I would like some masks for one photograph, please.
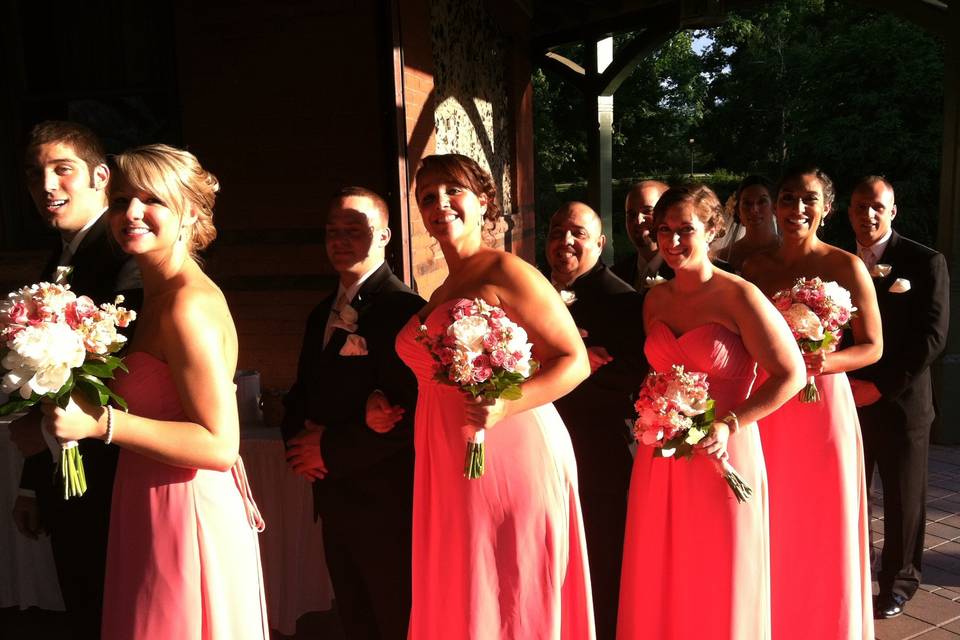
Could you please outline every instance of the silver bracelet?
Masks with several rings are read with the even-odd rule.
[[[104,441],[106,445],[111,444],[113,438],[114,432],[114,426],[113,413],[112,406],[106,404],[107,420],[107,428],[105,441]]]
[[[727,424],[730,428],[731,434],[735,434],[740,428],[739,420],[736,414],[732,410],[720,421]]]

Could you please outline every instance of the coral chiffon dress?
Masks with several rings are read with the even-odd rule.
[[[636,454],[630,487],[617,639],[698,640],[765,640],[770,638],[768,504],[764,460],[756,423],[741,423],[739,431],[728,440],[729,461],[753,489],[752,499],[740,505],[710,459],[698,454],[688,459],[654,457],[652,448],[640,444]],[[706,372],[717,416],[723,416],[749,396],[755,380],[756,365],[737,334],[716,323],[703,324],[677,337],[662,321],[653,323],[644,348],[652,369],[666,373],[676,363],[691,371]]]
[[[413,600],[408,637],[412,640],[590,640],[595,637],[585,541],[578,495],[575,459],[568,433],[552,404],[540,406],[503,420],[486,432],[486,469],[481,479],[469,480],[463,477],[465,448],[463,391],[434,380],[435,364],[426,347],[415,340],[421,319],[415,315],[396,337],[397,352],[418,377],[419,391],[415,422],[415,469],[413,529]],[[442,331],[440,319],[457,299],[440,304],[425,321],[431,335]]]
[[[106,640],[266,640],[269,636],[257,535],[263,524],[249,490],[240,458],[231,470],[223,472],[174,467],[122,448],[115,478],[108,545],[102,637]],[[111,387],[128,402],[130,413],[158,420],[182,421],[186,418],[167,364],[146,352],[133,352],[125,358],[130,373],[120,376]]]

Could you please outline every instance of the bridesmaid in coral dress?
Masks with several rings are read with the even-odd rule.
[[[237,359],[237,335],[222,292],[201,270],[193,256],[216,236],[211,217],[218,181],[189,153],[159,144],[128,151],[115,159],[115,176],[110,185],[110,224],[120,247],[135,256],[143,278],[145,297],[127,362],[129,373],[116,381],[113,388],[128,401],[130,413],[91,405],[80,395],[65,409],[45,407],[54,433],[64,439],[99,438],[122,447],[115,481],[108,546],[102,638],[109,640],[248,640],[269,638],[257,536],[263,525],[252,499],[238,451],[239,427],[233,377]]]
[[[585,349],[569,313],[547,280],[536,269],[516,256],[484,246],[482,235],[484,220],[495,221],[498,214],[494,181],[476,162],[464,156],[453,154],[426,158],[416,178],[416,196],[425,227],[441,246],[450,274],[436,291],[420,317],[413,317],[397,338],[397,351],[418,377],[419,391],[415,425],[415,466],[413,550],[413,600],[408,637],[412,640],[486,640],[495,638],[523,640],[592,640],[594,633],[587,558],[578,497],[575,460],[569,436],[551,401],[575,388],[590,372]],[[473,401],[456,388],[436,383],[430,353],[414,338],[422,321],[432,333],[438,331],[445,311],[458,300],[479,298],[499,306],[528,333],[540,370],[523,385],[521,400]],[[486,471],[480,479],[464,479],[464,426],[486,430]]]
[[[848,290],[858,311],[851,322],[854,346],[827,354],[805,354],[808,373],[815,376],[821,399],[814,403],[801,403],[797,397],[761,422],[760,428],[770,487],[772,623],[774,640],[829,638],[833,640],[864,640],[874,638],[869,557],[868,500],[864,477],[864,460],[858,418],[845,372],[866,366],[881,358],[882,332],[874,287],[860,258],[819,240],[815,232],[831,211],[834,194],[832,182],[821,170],[813,167],[790,171],[781,179],[775,211],[782,234],[782,245],[778,251],[753,255],[744,265],[744,276],[756,283],[767,296],[791,286],[801,277],[835,281]]]
[[[653,449],[640,445],[636,455],[630,489],[617,637],[623,639],[764,640],[770,638],[767,497],[766,477],[756,422],[796,394],[803,385],[803,363],[785,322],[757,288],[737,276],[716,269],[708,259],[709,242],[724,229],[720,203],[709,188],[695,185],[667,190],[656,205],[653,219],[660,251],[676,278],[649,291],[644,303],[644,321],[647,331],[646,354],[652,368],[663,373],[676,364],[707,374],[717,417],[711,435],[699,443],[694,457],[688,460],[653,457]],[[717,471],[715,459],[727,458],[754,489],[752,500],[739,504]],[[757,363],[771,374],[764,383],[754,390]]]

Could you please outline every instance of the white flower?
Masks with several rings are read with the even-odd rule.
[[[823,289],[824,295],[836,305],[845,308],[850,308],[853,306],[850,292],[834,281],[823,282]]]
[[[483,352],[484,348],[483,342],[485,337],[489,330],[489,326],[486,318],[479,316],[467,316],[452,323],[447,332],[454,337],[459,345],[471,354],[477,355]]]
[[[870,276],[877,278],[885,278],[892,273],[892,266],[888,264],[878,263],[870,270]]]
[[[820,320],[812,310],[804,304],[800,303],[793,303],[783,314],[788,324],[795,334],[802,337],[813,340],[821,340],[824,336],[823,326]]]
[[[647,276],[644,281],[644,287],[648,289],[664,283],[667,280],[658,274],[654,276]]]
[[[32,392],[42,395],[52,391],[58,391],[66,382],[69,377],[71,368],[79,367],[83,364],[86,352],[80,335],[64,324],[52,323],[33,327],[29,327],[18,333],[12,342],[11,349],[0,364],[10,372],[4,376],[2,385],[4,392],[9,393],[19,388],[22,397],[29,398]]]
[[[563,289],[559,291],[560,298],[565,304],[567,306],[571,306],[577,299],[576,294],[571,290]]]

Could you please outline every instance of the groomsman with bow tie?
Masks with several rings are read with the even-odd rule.
[[[899,235],[890,225],[897,214],[893,186],[882,176],[863,177],[852,193],[848,214],[857,240],[857,250],[872,275],[883,323],[883,356],[877,363],[851,373],[851,384],[861,424],[868,486],[876,463],[882,484],[884,500],[884,542],[878,579],[880,589],[874,605],[875,618],[897,617],[919,586],[925,531],[925,508],[930,427],[936,414],[929,367],[945,347],[949,322],[949,279],[946,261],[940,253]]]
[[[71,267],[66,282],[76,294],[89,296],[96,303],[113,302],[117,294],[125,295],[124,307],[137,310],[142,300],[142,284],[136,262],[112,241],[108,224],[106,191],[110,174],[102,144],[93,132],[78,123],[50,121],[35,125],[30,135],[25,160],[27,189],[44,222],[59,234],[40,279],[54,282],[58,267]],[[88,487],[85,495],[64,501],[53,457],[41,435],[39,407],[10,425],[11,439],[26,457],[12,517],[19,531],[32,539],[45,529],[50,535],[56,568],[73,638],[99,639],[107,540],[114,473],[117,465],[117,449],[92,438],[80,441],[79,448],[84,460]]]
[[[563,206],[552,216],[546,249],[551,280],[558,289],[583,337],[591,365],[591,376],[567,395],[554,402],[570,434],[577,462],[579,487],[590,566],[597,635],[598,640],[614,639],[615,634],[628,492],[633,460],[630,447],[632,438],[627,423],[634,415],[630,396],[639,390],[648,368],[643,352],[642,297],[607,268],[600,259],[605,241],[599,216],[586,204],[571,201]]]
[[[637,251],[616,262],[610,271],[639,291],[652,286],[658,278],[669,279],[674,275],[672,269],[666,265],[658,251],[656,232],[652,227],[654,207],[662,194],[670,187],[666,183],[654,180],[645,180],[633,185],[628,193],[625,202],[625,217],[626,231]]]
[[[313,483],[315,512],[322,522],[325,552],[339,614],[347,638],[368,640],[406,638],[411,597],[410,582],[413,475],[413,418],[417,389],[415,378],[395,353],[394,340],[401,328],[425,303],[396,277],[385,262],[385,250],[390,238],[387,204],[379,195],[361,187],[348,187],[335,194],[326,219],[326,249],[330,262],[339,275],[338,289],[314,309],[307,322],[295,383],[287,395],[282,426],[290,469]],[[385,396],[392,402],[387,422],[367,427],[367,402]]]

